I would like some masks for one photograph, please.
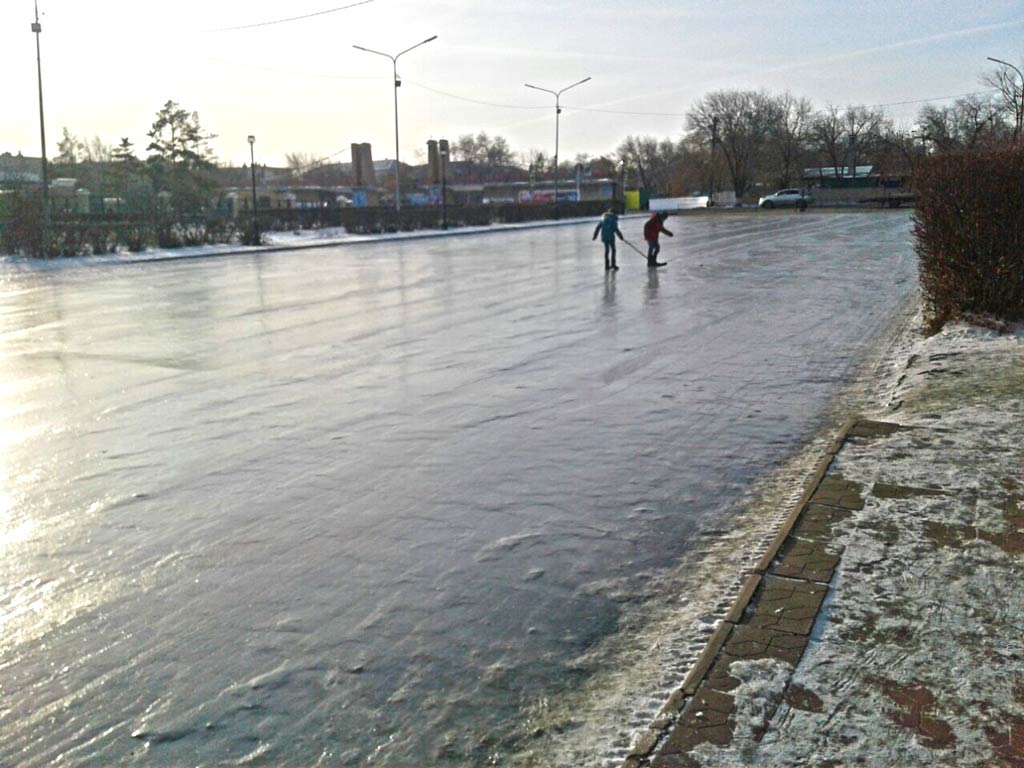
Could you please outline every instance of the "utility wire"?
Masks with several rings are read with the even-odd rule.
[[[548,111],[551,107],[504,104],[474,99],[443,91],[418,82],[403,78],[403,82],[433,93],[461,101],[487,106],[510,109],[529,110],[541,110]]]
[[[443,91],[425,84],[407,79],[402,81],[423,89],[442,96],[485,106],[495,106],[500,109],[509,110],[549,110],[548,106],[528,106],[521,104],[504,104],[493,101],[483,101],[447,91]],[[594,106],[572,106],[568,104],[562,104],[562,109],[574,112],[586,112],[599,113],[605,115],[635,115],[641,117],[686,118],[686,113],[680,112],[638,112],[631,110],[603,110]],[[879,104],[863,104],[877,109],[883,106],[902,106],[908,104],[919,104],[977,95],[995,92],[995,87],[984,90],[959,93],[949,96],[936,96],[932,98],[917,98],[904,101],[891,101]]]
[[[266,26],[284,23],[306,19],[337,12],[366,4],[374,1],[372,0],[362,0],[358,2],[343,6],[303,15],[275,20],[244,25],[220,28],[212,31],[232,31]]]
[[[329,160],[349,150],[349,147],[345,147],[331,154],[318,159],[301,168],[293,169],[296,172],[301,175],[327,164]]]

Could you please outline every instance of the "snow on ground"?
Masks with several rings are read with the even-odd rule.
[[[778,663],[764,670],[732,670],[745,681],[737,696],[736,738],[727,749],[703,745],[695,755],[703,766],[918,765],[979,766],[1024,764],[1024,598],[1020,590],[1024,549],[1024,449],[1024,327],[1002,334],[959,323],[930,338],[904,338],[891,379],[879,382],[878,398],[885,406],[872,417],[900,423],[905,429],[884,439],[847,442],[831,471],[863,486],[866,505],[842,525],[837,542],[845,548],[824,610],[791,684],[820,698],[820,707],[780,704],[762,738],[743,723],[756,717],[761,701],[778,694]],[[928,491],[893,499],[874,487],[876,482]]]

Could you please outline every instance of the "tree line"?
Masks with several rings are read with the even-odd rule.
[[[579,164],[587,167],[591,176],[619,178],[625,186],[646,188],[656,194],[677,195],[706,192],[710,186],[733,189],[740,199],[760,186],[774,188],[800,185],[805,168],[828,168],[838,176],[844,168],[872,165],[880,173],[907,174],[917,158],[937,154],[993,148],[1021,140],[1024,98],[1012,72],[1004,66],[981,77],[988,90],[958,98],[947,106],[924,105],[911,125],[899,125],[880,107],[857,105],[815,107],[808,98],[763,90],[722,89],[705,94],[686,111],[679,138],[629,135],[611,152],[593,157],[582,153],[560,163],[557,174],[570,178]],[[65,129],[54,164],[58,173],[75,176],[89,190],[133,201],[133,207],[146,207],[161,198],[176,211],[203,211],[217,186],[211,174],[217,163],[207,143],[214,137],[201,126],[198,115],[169,100],[158,112],[148,134],[147,158],[141,160],[126,137],[114,148],[97,139],[80,140]],[[516,153],[504,137],[481,132],[459,136],[450,147],[457,180],[485,181],[551,178],[556,172],[551,155],[535,148]],[[295,182],[326,185],[346,183],[339,165],[296,152],[285,156]]]
[[[117,146],[105,145],[99,137],[88,140],[80,139],[64,128],[57,155],[52,162],[56,173],[75,177],[79,184],[102,196],[116,197],[130,210],[142,212],[161,205],[173,211],[186,213],[202,211],[217,187],[211,172],[217,165],[208,141],[216,137],[202,128],[197,112],[186,110],[170,99],[157,113],[147,136],[149,140],[144,161],[138,157],[133,143],[127,138],[122,138]]]

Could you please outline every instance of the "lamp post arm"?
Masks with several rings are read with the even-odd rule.
[[[1012,64],[1003,60],[992,57],[985,57],[990,61],[1009,67],[1016,71],[1018,75],[1020,75],[1024,82],[1024,73],[1019,68]]]
[[[592,79],[589,76],[571,85],[567,86],[556,93],[558,96],[570,89],[582,84]]]
[[[397,57],[395,57],[390,54],[378,51],[361,46],[357,45],[353,45],[353,48],[366,52],[374,54],[383,56],[390,59],[394,62]]]
[[[524,82],[525,87],[546,92],[558,97],[559,93],[551,89],[543,88],[533,85]]]
[[[439,36],[435,35],[418,43],[402,51],[394,56],[394,59],[397,60],[400,56],[436,39]]]

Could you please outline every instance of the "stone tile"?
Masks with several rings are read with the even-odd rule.
[[[895,423],[867,420],[859,420],[851,427],[847,433],[848,437],[861,438],[873,438],[891,435],[902,429],[901,425]]]
[[[736,627],[724,651],[737,656],[756,658],[757,651],[750,644],[767,646],[763,652],[767,657],[793,659],[791,650],[799,649],[794,658],[798,660],[828,589],[824,584],[781,578],[771,575],[764,578],[763,587],[752,611],[743,624]],[[803,636],[803,640],[798,643],[772,641],[777,633]]]
[[[738,627],[723,650],[716,665],[721,664],[724,670],[728,670],[730,664],[735,660],[776,659],[795,665],[799,660],[807,643],[807,636],[791,632],[780,628],[744,625]]]
[[[813,503],[852,510],[858,510],[863,509],[864,504],[861,487],[856,483],[843,479],[841,475],[836,474],[823,479],[809,501]]]
[[[950,495],[939,489],[930,489],[905,486],[877,482],[872,487],[871,494],[877,498],[886,499],[907,499],[912,497],[935,496],[945,496]]]
[[[733,732],[733,724],[731,719],[735,706],[733,696],[702,686],[697,693],[686,705],[675,728],[661,749],[652,766],[670,766],[675,755],[688,752],[701,743],[709,743],[721,746],[727,745],[731,740]]]
[[[841,522],[849,518],[851,514],[850,510],[811,503],[806,505],[798,522],[793,531],[793,535],[803,539],[807,539],[819,541],[831,541],[834,537],[834,528]]]
[[[831,552],[823,541],[807,540],[791,537],[780,551],[780,555],[770,572],[774,575],[825,583],[829,582],[839,561],[839,555]]]

